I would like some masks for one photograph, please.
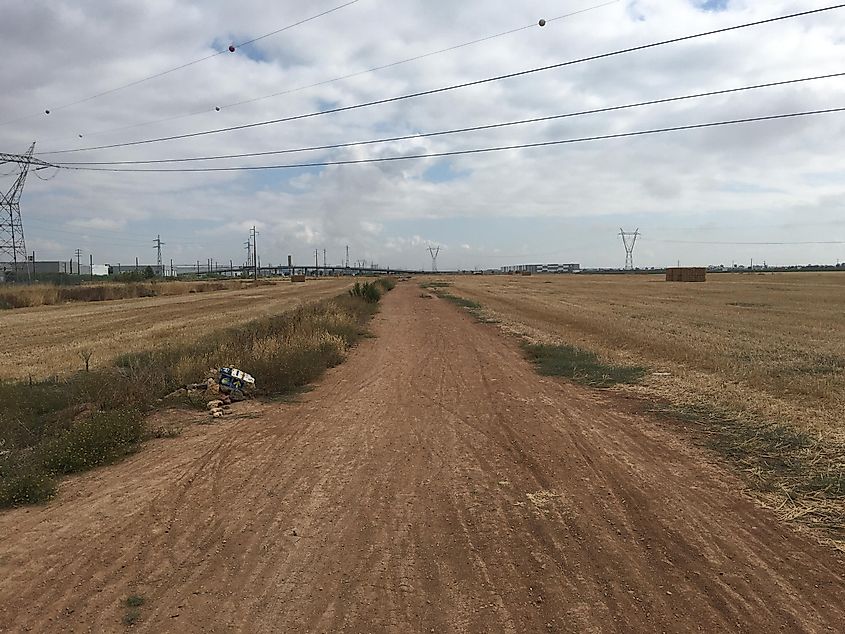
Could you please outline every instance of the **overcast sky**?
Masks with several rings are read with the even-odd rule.
[[[157,174],[44,170],[28,180],[22,202],[27,247],[42,259],[69,259],[77,247],[100,263],[154,261],[152,240],[160,233],[166,262],[244,261],[249,228],[257,225],[262,263],[314,261],[314,249],[327,250],[329,264],[342,262],[347,244],[351,257],[397,267],[430,266],[426,245],[442,245],[439,268],[486,268],[526,262],[579,262],[584,266],[621,266],[625,259],[618,228],[642,231],[635,255],[637,266],[763,262],[785,264],[845,261],[845,245],[687,244],[691,242],[845,242],[844,112],[801,119],[447,158],[256,172]],[[0,152],[24,152],[33,140],[42,152],[155,138],[289,116],[427,90],[822,6],[825,0],[624,0],[558,21],[551,18],[599,4],[600,0],[363,0],[295,28],[129,88],[74,105],[68,104],[208,55],[343,4],[343,0],[292,1],[82,0],[0,0],[0,39],[4,46],[0,116],[0,131]],[[445,93],[298,121],[161,143],[42,157],[47,160],[90,161],[159,159],[288,149],[474,126],[845,71],[845,10],[837,10]],[[845,77],[473,133],[331,150],[210,162],[201,165],[257,165],[361,159],[528,143],[845,106]],[[300,90],[293,90],[528,25],[533,27],[448,52]],[[287,93],[241,105],[230,104],[281,92]]]

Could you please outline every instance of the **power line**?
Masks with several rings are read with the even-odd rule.
[[[167,173],[248,171],[320,167],[375,163],[489,153],[501,151],[562,145],[604,140],[627,138],[690,130],[794,118],[833,113],[845,112],[845,107],[747,118],[629,132],[541,142],[440,152],[372,158],[274,165],[192,168],[120,168],[90,167],[55,165],[64,169],[81,171],[128,172],[150,172]]]
[[[356,3],[361,0],[353,0],[323,12],[244,42],[232,44],[227,47],[213,53],[197,59],[134,81],[89,96],[75,101],[51,108],[44,112],[48,115],[52,112],[61,110],[93,100],[149,81],[208,60],[228,52],[234,52],[238,48],[242,47],[301,25],[329,14]],[[2,126],[39,116],[43,113],[38,113],[3,122],[0,125]]]
[[[216,106],[220,110],[225,110],[275,97],[282,96],[325,85],[390,68],[487,41],[537,27],[537,22],[530,24],[444,48],[397,61],[310,84],[253,98]],[[210,113],[211,109],[208,108],[192,112],[95,132],[86,134],[85,137],[98,136],[105,134],[188,118]],[[544,20],[547,24],[612,5],[617,4],[620,0],[606,2]]]
[[[134,165],[191,162],[276,155],[343,148],[449,135],[487,130],[609,112],[727,94],[845,76],[845,72],[773,82],[653,100],[555,115],[433,132],[421,133],[359,141],[288,149],[234,154],[162,159],[115,161],[91,161],[61,162],[62,166],[79,165]]]
[[[144,240],[136,240],[125,237],[128,233],[124,232],[111,231],[103,229],[93,230],[89,230],[85,228],[80,228],[76,231],[72,230],[56,228],[52,225],[44,222],[39,219],[28,219],[28,225],[35,225],[37,236],[42,233],[51,234],[64,234],[88,239],[122,243],[137,246],[147,245],[149,243]],[[179,246],[202,246],[206,243],[181,241],[177,242]]]
[[[762,241],[764,242],[733,242],[711,241],[696,241],[674,240],[651,240],[654,242],[699,245],[727,245],[731,246],[754,245],[832,245],[845,244],[845,241],[798,241],[776,242]]]
[[[308,85],[236,102],[221,107],[221,109],[247,104],[274,97],[281,96],[355,77],[366,74],[383,70],[451,51],[530,29],[536,28],[537,23],[533,22],[530,24],[444,48],[394,62],[382,65]],[[606,2],[545,20],[545,24],[581,14],[618,3],[618,0]]]
[[[120,242],[126,245],[135,246],[137,247],[146,246],[146,242],[123,238],[78,232],[69,231],[58,229],[45,229],[37,226],[37,231],[34,232],[36,236],[40,235],[41,233],[52,234],[64,234],[82,238],[87,238],[93,240],[107,240],[110,242]]]
[[[523,76],[640,51],[699,38],[821,13],[845,7],[845,3],[742,24],[632,47],[544,66],[419,92],[347,106],[334,108],[303,114],[203,131],[121,143],[37,153],[40,155],[57,154],[132,146],[196,137],[253,128],[343,112],[447,92]]]

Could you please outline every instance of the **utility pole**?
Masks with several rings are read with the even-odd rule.
[[[160,235],[157,235],[157,237],[154,241],[154,247],[157,253],[157,272],[159,276],[164,276],[164,271],[162,263],[162,254],[161,247],[165,244],[161,242]]]
[[[81,250],[77,248],[75,251],[75,253],[77,260],[77,274],[81,276]]]
[[[323,267],[325,271],[327,265],[326,260],[326,250],[324,247],[323,252]]]
[[[253,253],[254,267],[254,278],[257,282],[258,274],[258,260],[257,237],[258,233],[254,225],[251,230],[251,235],[253,248],[252,253]]]
[[[314,271],[315,278],[318,274],[319,264],[319,254],[318,256],[319,250],[315,248],[315,273]]]
[[[93,254],[89,254],[89,272],[91,280],[93,281],[94,276],[93,271]]]
[[[349,247],[347,244],[346,249],[346,255],[345,268],[349,269]]]
[[[435,248],[430,246],[427,249],[429,252],[432,259],[432,272],[438,272],[437,265],[437,259],[440,249],[440,245]]]
[[[640,234],[638,229],[634,232],[627,232],[620,228],[620,233],[626,253],[625,270],[634,270],[633,257],[633,253],[636,241]]]
[[[18,163],[18,174],[7,192],[0,191],[0,255],[11,256],[15,275],[18,275],[18,267],[19,259],[24,264],[28,281],[32,280],[32,273],[30,268],[25,244],[20,206],[20,199],[26,178],[33,161],[32,156],[34,149],[35,143],[33,142],[24,156],[0,155],[0,164],[8,162]]]

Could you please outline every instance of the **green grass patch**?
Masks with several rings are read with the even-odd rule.
[[[608,387],[618,384],[635,383],[645,375],[645,369],[640,367],[615,365],[604,363],[592,352],[572,346],[564,345],[552,345],[523,343],[523,348],[527,356],[535,365],[538,372],[544,375],[565,377],[595,387]]]
[[[480,303],[462,297],[456,296],[446,292],[438,292],[437,295],[442,298],[462,308],[472,311],[479,311],[482,307]]]

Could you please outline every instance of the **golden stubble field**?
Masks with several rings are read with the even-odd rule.
[[[615,388],[681,405],[706,405],[759,421],[788,423],[842,442],[845,438],[845,273],[709,274],[707,283],[666,283],[661,276],[581,275],[559,276],[466,276],[450,278],[456,294],[479,302],[507,330],[539,342],[576,345],[594,351],[608,361],[647,366],[650,372],[640,384]]]
[[[6,343],[0,357],[0,379],[40,379],[81,369],[85,365],[80,354],[85,351],[91,352],[91,367],[105,365],[121,353],[145,350],[173,342],[191,341],[201,338],[204,333],[295,308],[299,305],[340,294],[351,284],[347,279],[310,280],[304,284],[281,282],[239,290],[226,290],[193,294],[95,302],[83,302],[0,311],[0,324]]]

